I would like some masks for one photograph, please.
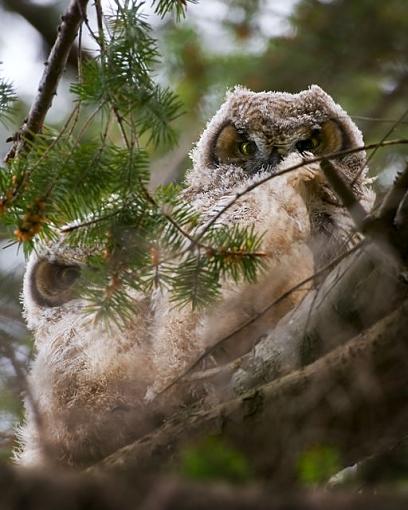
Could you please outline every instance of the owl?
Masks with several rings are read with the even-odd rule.
[[[149,295],[134,293],[135,317],[124,332],[113,324],[109,329],[82,312],[87,301],[71,292],[85,257],[80,249],[66,246],[63,237],[51,246],[42,246],[31,256],[26,269],[23,294],[25,313],[30,328],[34,330],[36,354],[29,377],[30,397],[26,403],[26,420],[20,431],[20,447],[16,455],[18,462],[27,465],[55,462],[71,466],[86,466],[100,459],[155,427],[181,404],[198,397],[187,390],[171,392],[161,399],[162,392],[206,351],[225,337],[230,337],[225,351],[213,356],[212,363],[219,364],[248,351],[262,334],[268,331],[301,300],[310,288],[314,272],[348,243],[352,229],[350,217],[322,175],[318,163],[310,162],[314,157],[363,145],[361,133],[344,110],[316,85],[295,95],[279,92],[253,92],[240,86],[228,93],[224,103],[209,123],[191,153],[192,169],[188,172],[182,196],[201,215],[199,230],[212,221],[216,225],[235,225],[251,227],[262,236],[262,250],[266,256],[266,268],[256,283],[237,284],[225,279],[220,298],[205,310],[175,309],[165,291],[156,291]],[[373,200],[373,194],[366,180],[366,164],[364,151],[335,157],[336,168],[350,184],[361,203],[369,208]],[[275,302],[285,292],[288,296],[262,314],[266,304]],[[309,284],[289,293],[294,286],[309,278]],[[244,325],[254,317],[258,319],[249,326]],[[283,171],[300,164],[296,171]]]

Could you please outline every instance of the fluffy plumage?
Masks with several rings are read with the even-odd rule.
[[[47,451],[57,461],[65,464],[84,465],[99,459],[149,429],[168,408],[155,405],[154,396],[172,380],[183,372],[202,352],[300,281],[313,274],[313,270],[343,245],[350,230],[350,219],[322,177],[317,164],[305,164],[300,170],[273,178],[242,197],[218,220],[225,224],[253,225],[257,231],[264,234],[262,249],[268,254],[268,269],[257,284],[236,286],[227,281],[224,285],[221,299],[204,312],[192,312],[188,308],[173,310],[165,293],[148,296],[134,295],[139,307],[131,327],[124,333],[114,328],[109,332],[80,312],[85,303],[77,297],[59,306],[50,307],[38,300],[34,289],[36,268],[39,260],[68,265],[82,259],[82,253],[65,247],[63,241],[32,256],[27,267],[24,288],[24,307],[29,326],[34,330],[37,354],[30,373],[30,385],[41,416],[41,438],[34,413],[28,402],[26,422],[21,431],[21,448],[17,458],[23,464],[45,463]],[[184,197],[202,216],[204,225],[238,192],[262,178],[298,163],[311,152],[323,152],[362,145],[362,135],[343,109],[316,85],[298,94],[267,92],[255,93],[243,88],[233,90],[209,124],[192,152],[193,167],[187,176]],[[234,336],[231,356],[247,350],[253,342],[292,308],[307,291],[306,287],[275,306],[255,324]],[[374,196],[365,184],[365,153],[360,153],[336,158],[336,165],[353,187],[360,200],[368,207]],[[176,401],[167,401],[165,405],[174,406]]]

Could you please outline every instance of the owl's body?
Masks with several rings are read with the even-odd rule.
[[[217,223],[254,227],[257,232],[264,234],[262,248],[267,256],[267,267],[257,283],[237,286],[228,281],[224,282],[221,298],[204,312],[193,312],[187,307],[179,311],[169,304],[169,295],[157,292],[151,296],[134,295],[138,305],[132,326],[125,332],[104,329],[80,311],[84,304],[82,299],[66,299],[57,305],[40,297],[45,292],[38,279],[47,267],[69,267],[81,260],[81,254],[64,247],[63,241],[57,246],[46,248],[31,258],[26,272],[24,295],[26,313],[29,325],[35,332],[37,354],[32,366],[30,384],[41,420],[40,426],[31,405],[27,402],[27,420],[21,432],[20,462],[26,464],[44,463],[47,455],[64,464],[85,465],[103,457],[151,428],[162,413],[177,404],[173,399],[156,406],[154,397],[198,358],[204,350],[232,332],[301,281],[312,275],[315,268],[339,249],[350,233],[350,219],[320,175],[316,162],[270,179],[242,196],[218,218]],[[241,191],[270,175],[302,162],[302,152],[326,153],[362,145],[361,134],[344,111],[317,86],[299,94],[271,93],[254,93],[240,87],[228,95],[225,103],[210,122],[193,152],[193,169],[189,172],[184,197],[201,215],[202,227]],[[257,338],[267,331],[300,300],[308,289],[307,285],[274,306],[253,325],[235,334],[232,356],[247,350]],[[359,153],[334,160],[349,183],[356,177],[353,189],[366,206],[372,201],[372,194],[364,184],[365,168],[364,154]],[[309,141],[312,131],[319,144]]]

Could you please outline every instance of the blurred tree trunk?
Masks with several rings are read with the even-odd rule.
[[[2,497],[2,508],[8,509],[41,510],[88,510],[92,509],[103,510],[188,510],[213,510],[219,508],[225,510],[289,510],[355,510],[406,510],[408,503],[408,496],[387,492],[381,492],[374,494],[355,494],[338,491],[334,493],[322,490],[287,492],[251,484],[245,487],[216,483],[212,484],[178,480],[173,478],[145,478],[126,483],[116,478],[93,479],[79,475],[55,472],[20,472],[0,464],[0,489]]]

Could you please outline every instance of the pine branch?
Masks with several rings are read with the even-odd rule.
[[[30,144],[34,138],[41,130],[47,113],[50,108],[69,55],[77,34],[80,25],[84,19],[88,0],[71,0],[69,5],[65,13],[62,17],[62,21],[58,28],[58,35],[50,54],[38,88],[38,94],[32,105],[27,119],[22,127],[14,137],[14,143],[5,158],[6,163],[17,155],[24,154],[30,150]]]
[[[12,111],[12,107],[14,102],[16,98],[12,85],[3,79],[0,79],[0,121],[3,125],[8,120]]]

